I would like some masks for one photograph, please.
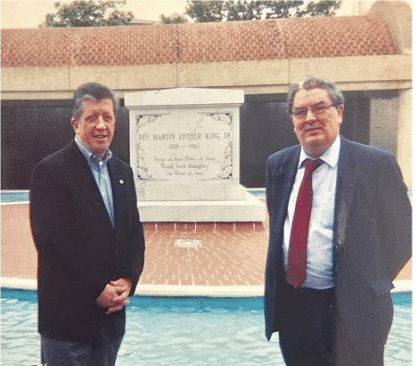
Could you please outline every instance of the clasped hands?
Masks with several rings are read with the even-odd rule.
[[[128,298],[132,287],[132,281],[128,278],[121,278],[114,281],[110,281],[100,295],[96,300],[96,304],[100,306],[108,309],[106,314],[110,314],[121,310],[130,303]]]

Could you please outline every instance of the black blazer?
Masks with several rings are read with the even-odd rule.
[[[106,315],[106,309],[96,306],[95,301],[109,281],[124,277],[130,277],[133,284],[131,295],[133,294],[143,269],[145,248],[143,229],[139,217],[132,169],[118,158],[112,157],[107,163],[112,186],[115,215],[115,230],[112,226],[100,193],[86,160],[73,140],[66,148],[46,158],[38,164],[34,170],[30,193],[30,213],[32,233],[38,253],[38,298],[39,320],[38,329],[41,335],[48,338],[73,341],[91,341],[98,337],[113,336],[123,336],[125,329],[125,310]]]
[[[334,232],[334,264],[338,319],[338,327],[337,337],[341,334],[349,335],[352,340],[364,349],[379,342],[385,342],[393,318],[393,308],[390,293],[392,281],[411,255],[411,206],[402,177],[394,156],[382,150],[350,141],[342,137],[337,179]],[[280,307],[284,300],[281,295],[280,285],[284,280],[282,243],[283,239],[283,227],[287,212],[289,198],[296,174],[301,146],[297,145],[280,151],[268,157],[266,173],[266,195],[270,221],[270,232],[265,281],[265,310],[266,336],[269,340],[273,332],[280,331]]]

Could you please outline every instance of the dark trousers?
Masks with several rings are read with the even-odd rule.
[[[336,317],[335,298],[334,289],[325,290],[303,289],[295,289],[287,283],[283,285],[283,296],[281,300],[283,306],[280,310],[280,319],[279,342],[286,365],[291,366],[330,366],[335,365],[335,345]]]
[[[41,341],[42,363],[51,366],[114,366],[116,361],[117,354],[121,344],[122,338],[109,341],[104,344],[97,345],[90,342],[80,342],[60,341],[46,338],[41,336]]]

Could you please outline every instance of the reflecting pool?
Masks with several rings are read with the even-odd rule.
[[[196,366],[200,365],[221,366],[233,366],[237,365],[250,366],[284,365],[280,352],[276,335],[271,342],[267,342],[264,336],[263,302],[262,298],[193,298],[171,297],[133,297],[127,312],[127,331],[118,356],[117,366]],[[2,290],[1,302],[1,356],[3,366],[34,365],[40,362],[40,353],[39,336],[37,332],[37,308],[35,291]],[[393,295],[395,311],[394,323],[387,344],[385,354],[385,364],[392,366],[401,366],[412,365],[412,293],[402,293]]]

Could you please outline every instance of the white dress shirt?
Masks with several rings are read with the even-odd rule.
[[[338,163],[340,148],[340,137],[339,135],[332,145],[319,157],[323,162],[312,174],[313,200],[308,238],[307,251],[307,277],[302,287],[318,289],[325,289],[334,287],[333,264],[333,246],[335,202]],[[298,194],[305,170],[303,163],[308,157],[302,148],[301,150],[297,174],[294,182],[289,201],[287,215],[284,226],[284,260],[285,268],[287,269],[288,256],[291,228]]]
[[[108,215],[112,223],[113,227],[115,227],[114,210],[113,198],[111,182],[107,166],[107,163],[112,156],[112,152],[108,149],[105,154],[104,158],[100,160],[91,150],[76,137],[75,140],[76,143],[83,155],[86,159],[98,188],[100,192],[108,213]]]

